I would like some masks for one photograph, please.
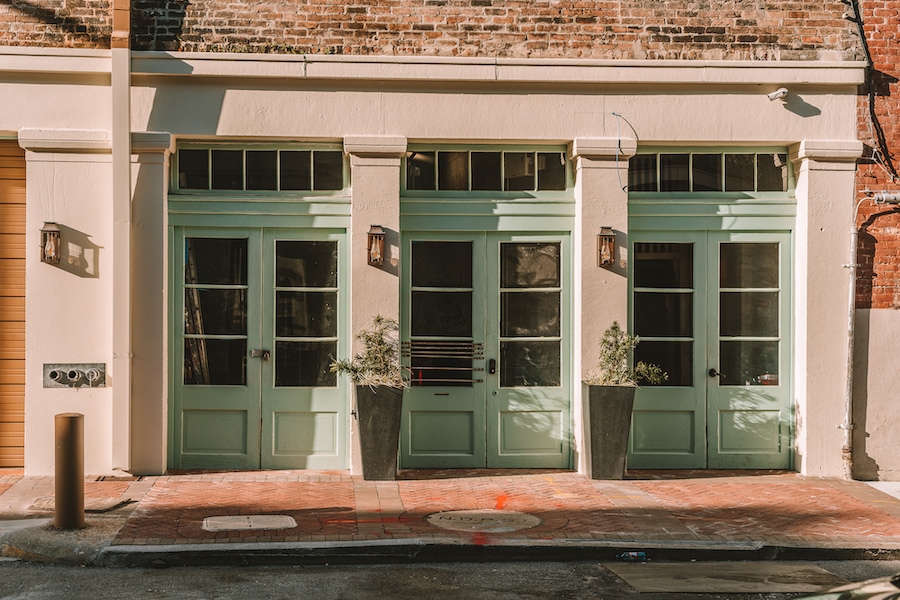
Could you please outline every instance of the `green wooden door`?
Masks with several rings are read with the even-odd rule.
[[[411,388],[405,393],[401,441],[401,466],[408,468],[552,467],[563,468],[570,466],[570,368],[568,296],[568,238],[560,236],[478,233],[409,233],[405,238],[404,253],[411,258],[404,274],[404,353],[411,372]]]
[[[342,285],[343,232],[314,230],[175,228],[173,239],[173,320],[172,370],[173,376],[172,465],[179,468],[308,469],[346,468],[346,416],[343,385],[329,370],[330,357],[338,355],[338,342],[345,339]]]
[[[670,375],[665,385],[641,387],[636,397],[628,462],[632,468],[789,468],[791,431],[791,308],[790,235],[786,233],[698,232],[647,233],[635,232],[632,237],[632,331],[642,338],[634,359],[659,363]]]

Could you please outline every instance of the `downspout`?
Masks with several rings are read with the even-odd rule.
[[[113,232],[112,275],[113,279],[112,302],[112,373],[114,378],[112,388],[112,468],[127,471],[131,466],[131,397],[132,365],[131,298],[131,165],[130,72],[130,0],[113,0],[111,47],[112,134],[112,200]]]
[[[841,450],[844,479],[853,480],[853,431],[855,427],[853,420],[854,405],[853,400],[855,344],[856,286],[858,263],[858,234],[857,221],[859,208],[865,199],[872,199],[871,193],[867,191],[867,196],[858,202],[854,211],[851,232],[850,262],[847,266],[850,270],[850,277],[848,311],[848,337],[844,423],[837,426],[844,431],[844,443]],[[880,154],[882,165],[888,173],[893,181],[897,174],[890,157],[885,136],[875,113],[875,103],[876,87],[873,81],[874,63],[865,33],[863,15],[859,5],[859,0],[844,0],[849,9],[842,17],[855,24],[866,63],[865,91],[871,123],[874,127],[879,147],[876,151],[876,160]],[[882,193],[873,195],[876,203],[896,203],[898,194]]]
[[[858,237],[859,231],[856,224],[859,209],[865,198],[857,202],[853,215],[853,221],[851,226],[850,259],[847,267],[850,271],[850,278],[848,304],[848,336],[845,399],[845,408],[844,423],[838,426],[844,431],[844,441],[841,452],[843,471],[843,477],[848,480],[853,480],[853,431],[855,427],[853,420],[854,405],[853,400],[855,340],[856,292],[856,283],[858,264]]]

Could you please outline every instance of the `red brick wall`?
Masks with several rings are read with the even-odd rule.
[[[164,50],[351,54],[593,58],[815,60],[822,58],[821,52],[837,51],[831,58],[854,58],[858,45],[841,16],[846,7],[840,0],[338,0],[298,0],[247,2],[216,0],[133,0],[133,47],[138,50]],[[108,47],[111,27],[109,0],[6,0],[0,3],[0,45],[87,48]]]
[[[900,308],[900,213],[890,205],[877,205],[866,199],[866,191],[900,191],[900,179],[897,175],[900,145],[900,69],[898,62],[900,55],[900,4],[894,0],[865,0],[860,2],[866,38],[874,66],[868,87],[862,90],[859,100],[859,139],[865,143],[868,160],[859,165],[857,176],[859,199],[863,200],[857,219],[859,229],[857,300],[857,308]],[[882,157],[876,161],[870,157]]]
[[[0,2],[0,45],[11,46],[64,47],[77,48],[109,48],[111,29],[111,2],[107,0],[5,0]]]
[[[846,7],[838,0],[679,0],[300,0],[249,2],[225,2],[221,0],[134,0],[132,45],[136,49],[374,55],[437,55],[448,56],[697,59],[814,60],[821,58],[820,51],[835,51],[838,58],[854,57],[858,45],[841,16]]]

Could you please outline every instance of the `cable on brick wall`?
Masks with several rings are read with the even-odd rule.
[[[868,108],[867,123],[871,135],[877,143],[877,147],[873,148],[873,161],[881,167],[892,182],[896,181],[899,176],[891,158],[886,136],[876,113],[875,101],[878,94],[874,76],[876,71],[865,32],[863,16],[858,0],[841,0],[850,7],[850,11],[844,13],[844,17],[856,25],[867,65],[865,81],[865,87]]]

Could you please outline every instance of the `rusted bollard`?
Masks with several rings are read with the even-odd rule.
[[[60,529],[79,529],[85,527],[84,508],[84,415],[76,413],[55,414],[55,526]]]

